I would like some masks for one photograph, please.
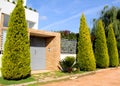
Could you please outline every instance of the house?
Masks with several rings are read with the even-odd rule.
[[[55,70],[59,69],[57,67],[59,63],[60,57],[60,33],[50,32],[39,30],[38,29],[38,19],[39,15],[35,10],[31,10],[26,8],[25,11],[26,15],[26,19],[28,24],[29,31],[28,32],[30,40],[30,44],[31,60],[31,67],[32,71],[43,70]],[[8,26],[8,22],[10,14],[14,8],[15,6],[15,4],[17,0],[0,0],[0,52],[2,53],[4,48],[4,44],[6,37],[6,31]],[[24,7],[26,4],[26,0],[24,0]]]

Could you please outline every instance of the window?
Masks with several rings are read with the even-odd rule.
[[[10,16],[6,14],[4,14],[4,20],[3,25],[4,27],[8,27],[8,24]],[[35,24],[34,22],[28,21],[27,20],[28,28],[33,28]]]
[[[4,14],[4,20],[3,25],[4,27],[8,27],[9,15]]]
[[[28,28],[33,28],[35,24],[34,22],[28,21],[27,20]]]

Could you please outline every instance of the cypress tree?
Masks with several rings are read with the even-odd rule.
[[[87,25],[86,20],[84,14],[82,14],[80,21],[79,35],[78,42],[78,49],[77,58],[77,62],[80,68],[80,70],[88,71],[92,71],[96,69],[96,65],[94,56],[91,42],[90,35],[90,31]]]
[[[30,76],[30,70],[31,72],[30,65],[30,46],[29,42],[28,35],[27,23],[25,17],[25,10],[23,6],[23,0],[18,0],[17,4],[10,16],[10,18],[8,26],[6,39],[4,47],[3,55],[2,60],[2,75],[4,79],[16,80],[25,78],[29,76]]]
[[[109,59],[108,50],[107,46],[105,33],[103,25],[102,20],[99,20],[97,23],[97,27],[95,35],[96,35],[95,44],[95,53],[96,63],[97,67],[104,68],[108,67],[109,65]]]
[[[111,23],[108,27],[108,34],[107,43],[109,56],[109,62],[110,60],[109,66],[112,67],[117,67],[119,64],[119,59],[117,45],[115,36],[112,25]]]

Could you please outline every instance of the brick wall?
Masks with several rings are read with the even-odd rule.
[[[46,39],[46,69],[51,70],[58,70],[58,67],[57,66],[59,65],[60,57],[60,34],[56,34],[56,36],[55,37],[51,37]]]

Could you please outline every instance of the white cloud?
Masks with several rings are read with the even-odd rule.
[[[86,15],[90,15],[94,13],[96,13],[103,9],[104,5],[105,6],[109,4],[105,4],[103,5],[102,5],[98,7],[91,8],[83,11],[84,12],[80,12],[68,18],[62,20],[48,25],[42,28],[42,29],[46,30],[50,29],[55,26],[57,26],[63,24],[64,24],[64,23],[76,18],[80,18],[81,14],[84,13]],[[112,2],[110,3],[116,3],[120,2],[120,0],[116,0]],[[77,1],[78,0],[76,0],[76,1]]]
[[[92,8],[84,11],[82,12],[80,12],[70,17],[60,21],[50,24],[42,28],[42,29],[46,29],[45,30],[54,26],[62,24],[73,19],[78,18],[76,17],[80,18],[80,17],[83,12],[86,16],[87,15],[94,13],[103,8],[103,6],[99,6],[99,7]]]
[[[39,19],[42,20],[47,20],[47,16],[39,16]]]

